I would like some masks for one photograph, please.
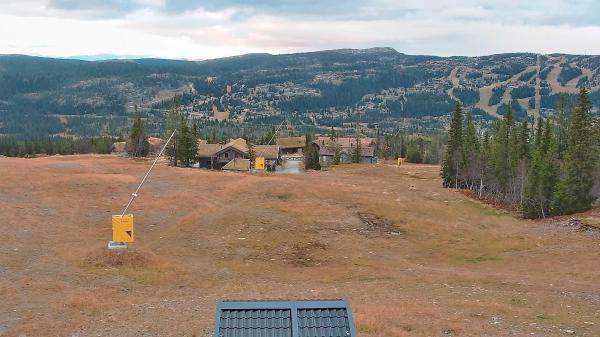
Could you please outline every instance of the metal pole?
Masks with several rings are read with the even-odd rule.
[[[153,163],[145,175],[137,188],[134,193],[132,193],[131,197],[128,203],[122,213],[121,216],[125,216],[124,215],[137,196],[137,194],[146,180],[150,173],[153,168],[163,153],[169,143],[177,131],[175,130],[168,139],[163,147],[155,159]]]
[[[270,144],[275,137],[281,127],[286,121],[285,119],[277,128],[272,136],[268,142],[268,146]],[[261,157],[265,150],[264,147],[263,149],[259,155],[254,157]]]

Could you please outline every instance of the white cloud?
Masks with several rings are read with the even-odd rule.
[[[362,48],[376,46],[391,46],[402,52],[414,54],[457,55],[480,55],[496,53],[525,51],[547,53],[555,52],[600,54],[600,21],[594,25],[596,12],[581,14],[579,24],[565,16],[565,7],[572,4],[571,12],[580,13],[596,5],[592,2],[583,0],[576,5],[568,0],[533,0],[524,5],[522,1],[511,0],[495,1],[460,0],[435,2],[408,0],[401,3],[389,0],[366,1],[352,10],[342,10],[340,15],[307,13],[284,13],[280,11],[248,11],[236,5],[216,7],[209,10],[198,8],[173,13],[164,11],[166,0],[136,0],[122,13],[109,13],[89,7],[75,9],[50,7],[43,0],[25,0],[18,2],[0,2],[0,53],[18,53],[54,56],[105,54],[145,55],[172,58],[204,59],[253,52],[281,53],[339,48]]]

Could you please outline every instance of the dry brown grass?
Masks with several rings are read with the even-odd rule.
[[[439,186],[439,167],[422,165],[342,165],[325,172],[312,172],[302,175],[261,175],[215,172],[158,166],[134,205],[136,240],[126,252],[106,252],[105,246],[110,237],[110,216],[121,209],[149,163],[107,156],[61,156],[30,159],[0,159],[0,232],[5,243],[0,248],[0,335],[12,336],[94,336],[98,335],[131,336],[211,336],[215,302],[220,299],[348,298],[352,303],[360,337],[421,336],[551,336],[564,336],[564,330],[574,330],[578,336],[600,336],[600,251],[597,234],[547,222],[522,220],[510,213]],[[582,215],[586,223],[600,223],[598,209]]]

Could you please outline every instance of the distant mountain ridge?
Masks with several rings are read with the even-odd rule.
[[[151,131],[158,134],[163,126],[165,113],[170,108],[172,98],[177,95],[184,108],[199,125],[225,125],[230,128],[263,125],[278,125],[282,121],[301,129],[326,129],[332,126],[342,128],[356,122],[364,123],[365,127],[392,132],[402,127],[420,131],[433,131],[445,128],[454,100],[461,101],[482,126],[503,115],[507,103],[511,105],[518,119],[551,115],[561,92],[572,97],[582,87],[590,88],[595,106],[600,106],[600,56],[553,54],[514,53],[475,57],[447,57],[402,54],[392,48],[380,47],[366,49],[344,49],[280,55],[253,54],[199,61],[141,58],[94,61],[48,58],[19,55],[0,55],[0,134],[28,137],[48,135],[115,135],[126,132],[135,106],[146,120]]]

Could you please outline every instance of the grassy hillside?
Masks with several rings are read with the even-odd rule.
[[[409,165],[341,165],[329,171],[292,175],[270,175],[231,173],[157,166],[131,209],[135,218],[135,241],[126,252],[107,253],[106,244],[111,235],[111,214],[119,213],[150,163],[111,156],[57,156],[31,159],[7,158],[0,160],[0,211],[3,216],[0,226],[5,242],[0,248],[0,336],[211,336],[216,302],[221,299],[345,298],[351,301],[359,337],[457,336],[600,336],[598,318],[600,262],[597,230],[559,219],[531,221],[481,203],[440,185],[439,166]],[[578,216],[591,226],[600,223],[598,209]]]

